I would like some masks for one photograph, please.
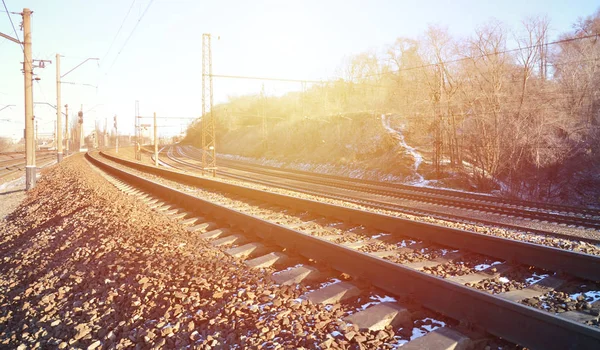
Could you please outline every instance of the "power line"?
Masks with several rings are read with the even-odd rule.
[[[28,61],[26,56],[25,58],[24,44],[25,43],[20,40],[18,33],[10,16],[10,14],[17,14],[22,16],[24,14],[13,12],[9,12],[6,5],[5,0],[1,0],[3,4],[12,27],[17,40],[18,41],[24,55],[24,60],[26,60],[25,65],[26,63],[29,67],[31,71],[31,72],[33,76],[33,67],[34,69],[33,63],[33,59],[32,61]],[[33,14],[33,12],[30,13]]]
[[[274,81],[287,82],[310,83],[324,83],[325,81],[310,80],[302,79],[295,79],[277,78],[261,77],[247,76],[225,75],[212,74],[211,77],[216,78],[223,78],[240,79],[253,80]]]
[[[106,57],[112,48],[116,40],[122,29],[125,22],[129,15],[136,0],[133,0],[128,10],[126,15],[121,24],[108,49],[107,51],[103,57],[106,58]]]
[[[5,2],[6,1],[2,0],[4,7],[12,27],[16,38],[18,41],[23,51],[24,51],[23,43],[22,43],[20,39],[17,31],[15,27]]]
[[[546,46],[553,45],[581,40],[585,39],[598,38],[600,34],[593,34],[589,35],[564,39],[538,45],[534,45],[512,49],[489,53],[476,56],[469,56],[451,60],[443,61],[416,66],[404,68],[397,69],[397,70],[361,76],[360,78],[362,78],[385,75],[392,73],[398,73],[403,71],[407,71],[426,68],[433,67],[443,64],[456,63],[472,59],[477,59],[497,55],[505,54],[524,50],[528,49],[532,49],[536,48],[540,46]]]
[[[216,78],[251,80],[271,81],[288,82],[306,83],[323,84],[334,83],[335,81],[320,80],[298,79],[279,78],[267,77],[245,76],[232,75],[212,74],[211,77]],[[423,68],[440,64],[439,62],[435,64],[431,64],[420,66],[411,67],[394,71],[390,71],[369,75],[361,76],[361,78],[379,75],[385,75],[398,72],[405,70],[411,70],[419,68]],[[548,63],[550,65],[556,66],[577,63],[593,62],[600,60],[600,58],[593,58],[591,59],[564,62]],[[444,63],[451,63],[456,61],[465,60],[473,58],[480,58],[477,56],[466,57],[452,61],[447,61]],[[387,86],[357,83],[366,87],[374,87],[387,88]],[[598,34],[587,36],[590,38],[598,35]],[[522,78],[518,78],[514,80],[519,82]],[[512,49],[505,52],[513,51],[519,49]]]
[[[109,69],[109,71],[110,71],[116,62],[118,58],[130,39],[141,21],[154,1],[155,0],[150,0],[150,1],[142,14],[136,23],[134,27],[125,41],[114,60]]]

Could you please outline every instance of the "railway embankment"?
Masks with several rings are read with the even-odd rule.
[[[183,348],[189,345],[200,347],[258,347],[275,342],[294,347],[350,345],[350,339],[370,341],[375,337],[347,327],[336,315],[344,312],[343,305],[331,308],[294,300],[304,292],[302,287],[278,288],[261,270],[252,270],[185,230],[183,226],[150,210],[147,206],[121,194],[85,162],[81,154],[65,160],[60,166],[45,170],[45,176],[14,211],[2,220],[0,234],[0,347],[15,348]],[[382,342],[394,335],[384,331],[376,341]],[[332,331],[352,334],[348,337],[332,338]]]

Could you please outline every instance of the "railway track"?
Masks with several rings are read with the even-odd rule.
[[[260,177],[256,177],[256,172],[249,170],[232,172],[224,170],[217,170],[220,176],[246,182],[250,182],[266,186],[280,188],[327,198],[341,200],[384,210],[398,211],[419,216],[429,216],[441,219],[469,223],[478,223],[496,227],[501,227],[522,232],[534,233],[542,236],[536,237],[524,235],[522,236],[531,240],[545,239],[550,236],[570,240],[580,240],[598,246],[600,242],[593,234],[589,237],[578,232],[571,232],[567,229],[557,225],[538,223],[539,219],[513,220],[505,214],[492,216],[484,209],[470,207],[466,211],[462,208],[447,208],[450,206],[441,202],[437,207],[414,207],[384,195],[368,193],[359,189],[340,189],[334,185],[319,184],[316,180],[308,181],[297,180],[271,172],[263,172]],[[171,166],[185,170],[200,171],[201,167],[199,162],[187,156],[178,149],[166,148],[165,153]],[[535,227],[542,225],[542,229]],[[516,214],[510,217],[517,218]]]
[[[220,159],[220,161],[225,167],[265,175],[278,176],[310,183],[327,185],[333,187],[353,190],[380,195],[460,208],[484,211],[497,214],[582,227],[600,230],[600,210],[591,208],[566,206],[494,197],[473,193],[387,183],[341,177],[323,174],[319,174],[302,171],[261,166],[235,161]],[[190,147],[184,148],[178,147],[177,151],[182,157],[200,159],[200,151]]]
[[[9,159],[0,160],[0,182],[13,176],[18,173],[25,171],[26,162],[24,156],[22,156],[22,153],[13,153]],[[48,152],[40,152],[36,159],[36,164],[39,166],[44,166],[52,162],[52,160],[56,159],[56,155],[52,153]]]
[[[600,256],[586,254],[407,220],[398,217],[248,188],[136,163],[105,155],[101,157],[87,154],[89,161],[116,178],[116,184],[168,215],[190,225],[189,231],[198,233],[232,255],[246,258],[246,263],[258,267],[278,266],[280,270],[272,275],[275,281],[295,283],[320,274],[318,268],[304,264],[281,268],[282,261],[293,260],[292,253],[301,256],[304,262],[316,261],[338,272],[352,276],[346,281],[328,280],[317,285],[302,298],[315,303],[333,303],[365,297],[365,284],[373,286],[401,302],[377,304],[361,309],[346,318],[349,323],[370,327],[364,320],[377,312],[392,313],[393,317],[382,317],[393,323],[414,306],[406,304],[407,299],[456,321],[461,325],[431,332],[435,336],[465,340],[463,329],[469,325],[478,325],[487,332],[516,344],[535,349],[557,349],[596,348],[600,347],[600,330],[597,326],[599,306],[588,286],[596,286],[600,278]],[[541,310],[534,302],[542,299],[553,310],[563,304],[551,301],[554,294],[578,285],[583,298],[589,298],[584,306],[561,309],[556,314]],[[497,288],[497,281],[510,288]],[[218,226],[217,222],[227,223],[228,227]]]

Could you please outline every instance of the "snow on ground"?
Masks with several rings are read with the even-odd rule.
[[[481,264],[474,266],[474,270],[477,271],[482,271],[490,267],[495,265],[502,264],[502,262],[500,261],[496,261],[490,264]]]
[[[442,327],[446,327],[446,323],[442,321],[437,320],[433,318],[425,318],[421,322],[431,321],[431,324],[426,324],[419,327],[414,327],[412,330],[412,334],[409,340],[411,341],[426,335],[426,334],[435,330]],[[396,342],[392,345],[391,349],[400,349],[404,345],[410,341],[395,335]]]
[[[291,266],[283,270],[274,272],[272,275],[275,276],[284,272],[290,271],[291,270],[295,268],[303,266],[303,264],[296,264],[295,266]]]
[[[579,293],[575,293],[570,295],[570,298],[574,300],[578,300],[577,299],[580,295],[584,295],[586,301],[590,303],[594,303],[599,300],[600,300],[600,291],[587,291],[589,292]]]
[[[3,183],[0,184],[0,191],[2,191],[7,190],[11,188],[23,187],[25,184],[25,176],[22,176],[14,180]]]
[[[404,178],[400,176],[381,172],[375,169],[370,169],[356,168],[349,166],[343,166],[334,164],[324,163],[319,164],[302,162],[293,162],[287,163],[279,160],[269,159],[264,157],[260,158],[255,158],[236,155],[219,153],[217,157],[238,161],[265,166],[280,168],[284,168],[332,175],[345,176],[357,179],[369,179],[386,182],[403,182]]]
[[[509,190],[509,186],[507,184],[500,180],[492,176],[488,173],[486,171],[485,176],[485,177],[490,180],[498,186],[502,192],[506,192]],[[485,172],[479,167],[471,163],[464,160],[462,160],[462,162],[463,166],[471,168],[473,173],[477,172],[481,174]]]
[[[362,305],[359,307],[363,310],[367,309],[368,307],[386,302],[396,302],[396,299],[392,297],[386,295],[386,296],[373,295],[368,299],[372,300]]]
[[[549,276],[548,274],[538,274],[534,272],[531,277],[527,278],[526,279],[526,283],[530,284],[534,284]]]
[[[397,130],[391,127],[389,123],[389,120],[385,114],[382,114],[381,117],[382,124],[389,133],[393,134],[395,139],[398,140],[400,146],[404,148],[408,154],[414,158],[414,173],[417,178],[413,184],[416,185],[426,185],[429,181],[424,180],[423,176],[417,172],[420,165],[423,161],[423,158],[419,152],[417,152],[416,148],[409,146],[406,142],[404,136],[400,130]]]
[[[320,284],[320,285],[319,289],[324,288],[331,285],[343,282],[341,280],[336,278],[334,278],[330,279],[330,280]]]
[[[387,131],[394,135],[394,138],[398,140],[400,146],[404,148],[408,154],[414,158],[414,172],[417,179],[410,185],[428,187],[431,183],[431,181],[425,180],[422,175],[418,173],[418,169],[423,160],[422,155],[418,152],[416,148],[409,146],[406,142],[404,136],[400,130],[395,129],[390,126],[388,117],[384,114],[381,115],[382,124]],[[498,179],[495,178],[486,173],[486,177],[492,181],[504,192],[508,190],[508,185]],[[470,168],[475,172],[483,173],[482,169],[462,159],[462,165]],[[447,164],[451,161],[447,159],[442,159],[441,164]],[[406,126],[402,126],[403,129]]]

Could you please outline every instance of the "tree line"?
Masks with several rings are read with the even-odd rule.
[[[445,27],[431,25],[420,38],[399,38],[385,50],[366,52],[350,57],[341,68],[341,79],[320,84],[302,85],[302,90],[279,97],[261,95],[230,98],[229,103],[215,106],[214,113],[220,134],[239,127],[257,126],[263,133],[274,123],[305,118],[326,119],[363,111],[393,115],[404,123],[408,140],[429,157],[435,170],[435,177],[442,177],[448,171],[469,171],[482,186],[492,187],[501,183],[507,193],[541,199],[565,197],[564,188],[577,181],[578,174],[597,171],[600,148],[600,10],[593,15],[577,20],[572,29],[550,40],[550,19],[541,16],[524,19],[518,28],[509,28],[494,19],[480,26],[468,38],[453,38]]]

